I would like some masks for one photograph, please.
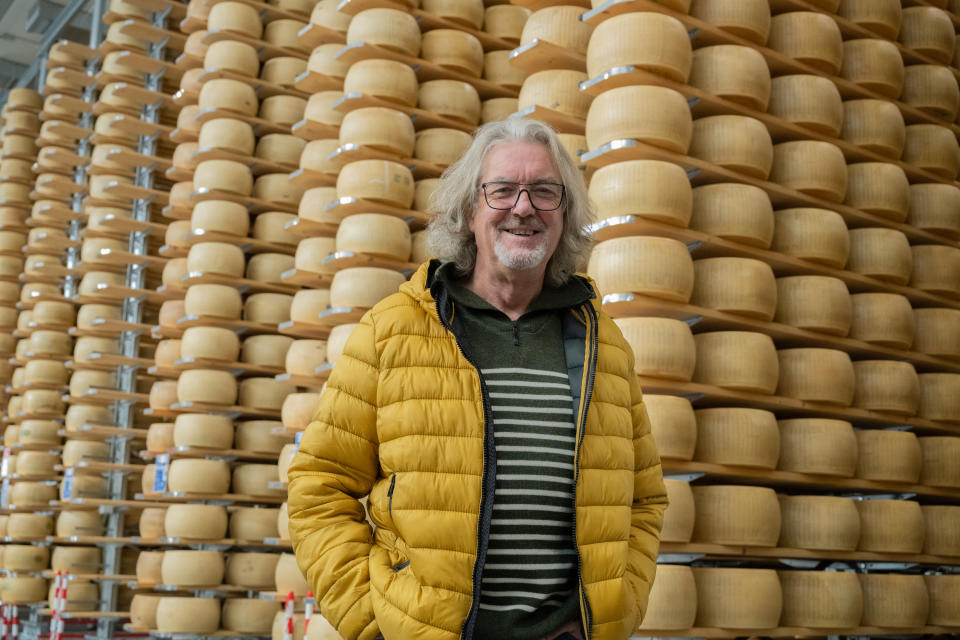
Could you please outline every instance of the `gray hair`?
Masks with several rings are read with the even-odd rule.
[[[548,150],[565,186],[563,229],[558,246],[548,262],[545,275],[545,283],[552,286],[563,285],[583,263],[589,252],[592,239],[583,229],[593,220],[586,185],[580,172],[561,143],[554,130],[544,123],[527,118],[511,117],[504,120],[487,123],[478,129],[471,145],[458,160],[444,171],[431,203],[431,212],[434,216],[428,227],[428,246],[432,254],[444,262],[453,262],[459,275],[471,274],[475,266],[477,249],[474,233],[468,227],[477,210],[479,184],[486,155],[495,145],[506,142],[525,142],[541,144]]]

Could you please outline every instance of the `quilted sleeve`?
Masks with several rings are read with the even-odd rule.
[[[378,363],[373,322],[368,312],[350,336],[324,391],[313,419],[302,437],[299,449],[289,469],[289,528],[298,563],[315,595],[322,615],[347,639],[373,640],[379,633],[371,602],[368,559],[373,543],[372,530],[365,518],[365,509],[359,499],[369,494],[379,469],[376,418]]]
[[[630,380],[632,404],[633,440],[635,463],[634,486],[629,560],[626,574],[633,587],[638,604],[639,618],[635,624],[639,625],[645,615],[650,588],[654,579],[659,546],[659,538],[667,501],[660,460],[652,437],[649,419],[642,397],[638,379],[631,375]]]

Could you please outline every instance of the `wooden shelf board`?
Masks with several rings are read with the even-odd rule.
[[[324,207],[326,214],[337,216],[342,219],[348,216],[360,213],[378,213],[399,218],[407,222],[414,231],[425,228],[431,217],[427,214],[421,211],[399,207],[389,204],[366,199],[351,197],[347,196],[335,199]]]
[[[337,139],[339,135],[339,127],[334,125],[330,125],[313,121],[308,119],[304,119],[294,124],[291,129],[292,134],[304,140],[311,141],[325,139]]]
[[[209,493],[163,492],[165,493],[137,493],[135,497],[162,503],[184,503],[199,502],[205,500],[210,500],[239,503],[253,503],[280,504],[286,500],[285,496],[277,495],[255,495],[224,493]]]
[[[121,21],[119,29],[120,32],[130,37],[162,45],[166,48],[176,51],[183,51],[187,38],[181,33],[152,26],[145,21],[133,19]]]
[[[242,362],[227,362],[204,358],[181,358],[173,363],[173,368],[180,372],[189,370],[202,369],[211,369],[229,372],[235,376],[251,375],[256,376],[274,376],[282,372],[281,368],[253,364]]]
[[[308,94],[318,93],[325,91],[343,91],[343,79],[338,77],[328,76],[309,69],[295,77],[294,88]]]
[[[195,117],[195,123],[202,124],[213,119],[226,118],[240,120],[248,124],[253,128],[254,134],[258,137],[272,133],[291,134],[291,127],[287,125],[276,123],[257,117],[247,115],[223,108],[209,107],[198,112]]]
[[[510,63],[530,74],[544,70],[565,69],[587,72],[586,56],[562,46],[540,39],[536,38],[512,50],[509,57]]]
[[[337,231],[338,225],[331,223],[324,223],[302,218],[298,218],[285,223],[284,229],[299,236],[307,238],[312,237],[335,237]]]
[[[188,446],[173,447],[161,453],[169,455],[170,459],[189,458],[214,458],[219,459],[226,458],[238,461],[253,461],[276,462],[278,454],[234,449],[216,449]],[[143,460],[150,461],[154,460],[158,452],[152,451],[140,451],[139,455]]]
[[[225,191],[205,188],[199,188],[190,195],[190,199],[193,204],[209,200],[225,200],[238,203],[245,206],[253,213],[261,213],[269,211],[279,211],[289,213],[297,213],[297,207],[290,204],[266,201],[247,196]],[[189,210],[186,217],[189,218]]]
[[[181,281],[185,287],[197,284],[219,284],[234,287],[247,292],[259,292],[280,293],[292,295],[300,288],[284,283],[271,283],[207,273],[196,271],[183,275]]]
[[[321,371],[313,375],[292,374],[286,373],[274,377],[278,381],[288,383],[302,388],[313,389],[319,391],[328,378],[330,371],[329,369],[322,369]]]
[[[278,324],[277,332],[281,334],[303,339],[317,339],[324,340],[328,338],[331,329],[331,325],[313,324],[291,321]]]
[[[295,170],[289,174],[289,181],[296,187],[303,190],[311,189],[315,187],[332,186],[336,186],[336,174],[330,174],[308,169],[300,169]]]
[[[410,117],[416,130],[441,127],[456,129],[471,134],[475,131],[477,125],[442,116],[423,109],[381,99],[374,96],[357,92],[348,92],[333,104],[332,108],[345,114],[357,109],[374,107],[387,108],[403,112]]]
[[[339,147],[331,154],[330,159],[341,164],[370,159],[394,161],[407,166],[417,180],[429,178],[438,178],[442,173],[445,167],[413,158],[404,158],[389,152],[365,146],[349,143]]]
[[[272,324],[252,322],[238,319],[234,319],[230,320],[212,316],[188,315],[178,319],[176,330],[181,331],[187,328],[200,326],[205,327],[227,328],[241,335],[256,335],[276,333],[276,326]]]
[[[292,57],[304,60],[309,59],[310,49],[304,50],[298,43],[296,47],[279,46],[262,40],[252,38],[245,34],[239,32],[223,29],[212,29],[207,32],[202,39],[204,46],[223,41],[237,41],[252,47],[256,50],[261,63],[276,57]]]
[[[298,32],[297,42],[299,46],[308,49],[312,49],[323,44],[346,44],[346,33],[331,29],[327,26],[310,22]]]
[[[255,176],[270,173],[289,173],[296,170],[296,166],[272,162],[268,160],[251,156],[246,156],[223,149],[207,148],[200,148],[192,155],[192,160],[197,163],[209,160],[228,160],[247,165]]]
[[[238,236],[216,231],[201,229],[195,229],[186,235],[185,240],[188,247],[203,242],[215,242],[229,244],[238,247],[246,253],[252,254],[261,253],[276,253],[294,255],[296,250],[296,246],[273,243],[244,236]]]
[[[286,87],[233,72],[228,70],[216,68],[209,68],[204,70],[198,79],[198,83],[202,84],[214,79],[227,79],[236,80],[244,83],[253,88],[260,99],[278,95],[284,95],[298,97],[305,99],[309,99],[309,94],[296,88]]]

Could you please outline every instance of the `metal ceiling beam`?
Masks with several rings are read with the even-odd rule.
[[[43,55],[38,55],[17,82],[16,87],[26,87],[35,81],[44,64],[45,55],[49,48],[59,37],[65,26],[80,12],[86,7],[90,0],[71,0],[63,8],[53,21],[44,34],[39,44],[38,51]],[[101,16],[94,12],[92,23],[99,22]]]

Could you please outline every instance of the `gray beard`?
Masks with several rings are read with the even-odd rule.
[[[505,266],[511,269],[518,270],[526,270],[535,268],[541,265],[547,257],[546,252],[546,241],[542,242],[535,248],[531,250],[519,251],[520,252],[508,250],[501,242],[497,241],[494,244],[495,253],[499,261]]]

